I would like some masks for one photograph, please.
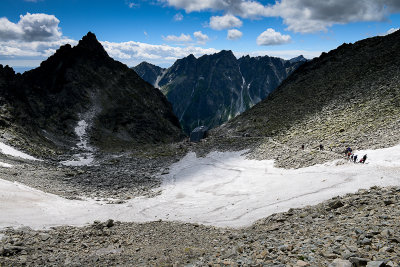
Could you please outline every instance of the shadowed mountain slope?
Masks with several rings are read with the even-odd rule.
[[[224,50],[218,53],[197,58],[192,55],[178,60],[169,69],[163,69],[144,62],[133,68],[141,77],[161,90],[172,104],[175,113],[178,117],[184,130],[188,133],[199,125],[205,125],[211,128],[220,125],[251,107],[263,99],[277,87],[288,75],[306,60],[302,56],[291,61],[266,56],[253,58],[248,56],[237,59],[232,52]]]
[[[87,135],[89,142],[103,148],[118,148],[130,145],[177,141],[182,135],[179,122],[173,113],[171,105],[162,93],[140,78],[134,71],[123,64],[110,58],[93,33],[87,33],[75,48],[65,44],[38,67],[21,75],[12,74],[10,79],[9,70],[3,67],[0,76],[0,86],[5,94],[4,100],[12,109],[13,126],[23,136],[27,136],[54,146],[69,146],[76,142],[78,133],[76,127],[80,121],[85,129],[82,134]]]

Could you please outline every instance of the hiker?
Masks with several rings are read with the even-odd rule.
[[[323,149],[324,151],[324,147],[321,143],[319,147],[321,152]]]
[[[365,154],[359,162],[364,164],[367,158],[367,154]]]
[[[353,155],[352,153],[350,159],[351,157],[351,161],[353,161],[354,157],[354,153]]]
[[[353,159],[354,157],[354,163],[358,162],[357,161],[357,159],[358,155],[354,155]]]
[[[303,144],[301,147],[302,151],[303,150],[305,149],[305,145]]]

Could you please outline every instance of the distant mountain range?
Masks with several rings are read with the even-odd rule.
[[[173,108],[186,134],[199,125],[205,125],[211,128],[222,124],[248,109],[268,96],[277,86],[306,60],[302,55],[290,60],[265,56],[261,57],[251,57],[247,56],[237,59],[232,52],[224,50],[218,53],[197,58],[191,55],[176,61],[171,67],[166,69],[144,62],[133,68],[142,78],[163,92],[172,104]]]
[[[93,33],[87,33],[75,48],[67,44],[59,48],[56,53],[41,63],[40,67],[18,75],[9,67],[0,66],[0,132],[12,132],[16,135],[28,137],[26,141],[50,147],[69,147],[74,145],[78,138],[76,130],[79,122],[83,125],[88,142],[102,148],[118,149],[134,144],[143,144],[175,141],[182,137],[182,133],[178,119],[173,113],[171,105],[162,93],[140,78],[134,71],[123,64],[110,58]]]

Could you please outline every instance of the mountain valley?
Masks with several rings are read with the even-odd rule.
[[[133,68],[142,78],[163,92],[171,103],[184,131],[188,134],[196,127],[202,125],[213,128],[222,124],[240,114],[268,96],[277,86],[297,68],[307,60],[302,56],[289,60],[265,56],[253,57],[246,56],[237,59],[231,51],[221,51],[221,52],[196,58],[192,55],[176,61],[170,68],[166,69],[144,62]]]
[[[230,50],[196,58],[192,55],[177,61],[167,70],[145,62],[132,69],[108,56],[94,34],[89,32],[76,46],[64,45],[36,69],[20,74],[7,66],[0,66],[0,266],[305,266],[398,266],[400,262],[400,145],[400,30],[389,35],[373,37],[339,47],[307,62],[301,57],[288,61],[271,57],[243,57],[237,60]],[[189,142],[186,134],[199,123],[213,127],[208,137],[198,142]],[[360,157],[369,155],[365,164],[348,160],[343,153],[348,146]]]

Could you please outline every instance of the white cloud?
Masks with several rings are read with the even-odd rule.
[[[204,35],[201,31],[197,31],[193,33],[193,35],[196,39],[199,44],[205,44],[208,40],[209,42],[209,38],[205,33]]]
[[[227,37],[228,40],[236,40],[241,38],[243,34],[242,33],[242,32],[236,29],[230,29],[232,30],[228,30]]]
[[[0,41],[0,59],[10,58],[14,58],[41,57],[45,58],[51,55],[61,46],[68,43],[73,45],[77,44],[77,41],[69,39],[59,39],[61,40],[47,42],[43,41],[35,41],[31,42],[17,41],[16,40],[10,41]]]
[[[244,18],[271,17],[281,17],[286,25],[288,30],[295,32],[308,33],[321,31],[325,31],[331,26],[335,24],[344,24],[353,22],[368,21],[382,21],[388,18],[390,14],[400,11],[400,1],[396,0],[378,0],[374,1],[362,0],[355,0],[351,1],[345,0],[316,1],[308,0],[277,0],[275,4],[263,5],[261,1],[251,0],[159,0],[177,8],[181,8],[188,12],[210,10],[221,11]]]
[[[257,38],[257,43],[259,46],[278,45],[284,44],[289,42],[291,41],[291,37],[288,35],[282,35],[281,33],[277,32],[273,29],[272,28],[268,28],[267,30],[260,34]]]
[[[182,21],[183,19],[183,15],[181,13],[177,13],[176,15],[175,13],[174,20],[175,21]]]
[[[236,17],[230,14],[226,14],[228,15],[220,16],[213,16],[210,18],[210,22],[209,25],[212,29],[217,30],[222,30],[232,28],[238,28],[242,26],[242,21]]]
[[[250,55],[251,57],[264,56],[278,57],[280,58],[287,59],[285,60],[291,59],[300,55],[303,55],[305,58],[310,59],[317,57],[319,57],[323,51],[319,51],[299,50],[261,50],[259,51],[254,51],[249,53],[243,52],[233,52],[236,57],[239,58],[242,56]]]
[[[172,42],[191,42],[192,40],[191,36],[190,35],[186,35],[182,33],[180,36],[171,35],[165,36],[167,37],[163,36],[162,37],[165,41]]]
[[[400,28],[393,28],[389,29],[386,33],[386,35],[389,34],[393,33],[399,30]]]
[[[211,9],[220,10],[225,8],[224,5],[226,1],[222,0],[170,0],[161,0],[161,2],[165,2],[174,7],[183,9],[187,12],[200,11]]]
[[[140,5],[132,2],[128,4],[129,8],[134,8],[139,6]]]
[[[21,15],[18,23],[11,22],[6,18],[0,18],[0,41],[20,40],[25,41],[51,41],[59,39],[62,35],[62,34],[58,26],[60,21],[54,16],[40,13],[34,14],[27,13],[26,15]]]
[[[155,45],[132,41],[120,43],[109,42],[105,41],[106,42],[101,42],[105,49],[112,57],[129,65],[135,65],[143,61],[145,61],[160,65],[171,64],[177,59],[185,57],[191,54],[195,55],[197,57],[207,54],[212,54],[218,52],[219,50],[212,48],[205,49],[200,47],[192,46],[179,47],[167,45]]]

